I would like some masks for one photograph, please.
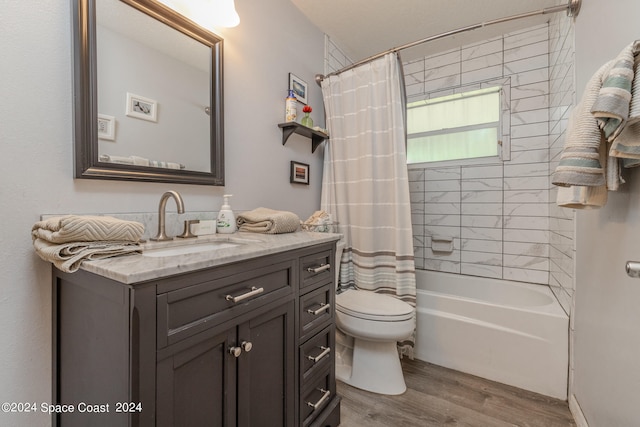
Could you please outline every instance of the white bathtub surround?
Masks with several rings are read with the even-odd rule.
[[[417,331],[415,357],[421,360],[561,399],[567,399],[568,364],[568,317],[548,287],[529,284],[419,270],[416,274],[417,286]]]
[[[503,89],[503,109],[502,124],[503,156],[467,162],[411,165],[409,170],[416,266],[423,269],[544,284],[549,284],[549,62],[549,26],[540,25],[431,56],[405,64],[405,78],[409,100],[429,99],[489,86],[501,85]],[[432,250],[433,235],[454,237],[454,248],[450,254]]]

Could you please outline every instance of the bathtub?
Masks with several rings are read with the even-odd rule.
[[[569,320],[548,286],[420,270],[416,270],[417,298],[417,329],[414,355],[417,359],[564,400],[567,398],[568,356],[568,334]]]

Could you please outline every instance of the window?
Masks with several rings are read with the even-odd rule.
[[[493,87],[409,103],[407,107],[407,164],[498,156],[500,151],[501,127],[500,121],[501,115],[501,87]]]

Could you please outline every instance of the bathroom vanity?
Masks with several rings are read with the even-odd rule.
[[[333,264],[335,245],[340,236],[335,234],[299,232],[275,236],[238,233],[226,238],[215,237],[210,244],[226,243],[219,248],[172,255],[172,247],[157,246],[146,253],[83,263],[81,270],[71,274],[53,270],[53,403],[73,407],[74,412],[61,411],[53,414],[54,425],[61,426],[292,426],[337,426],[340,422],[340,398],[336,395],[334,350],[335,326],[334,304],[335,272]]]

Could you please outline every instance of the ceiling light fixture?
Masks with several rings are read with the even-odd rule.
[[[240,20],[239,16],[235,8],[234,0],[157,0],[160,2],[193,21],[199,25],[208,29],[225,28],[235,27],[239,24]]]

